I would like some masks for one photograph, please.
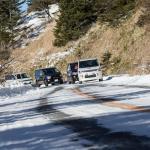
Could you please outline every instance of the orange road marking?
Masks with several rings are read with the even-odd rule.
[[[111,107],[115,107],[123,109],[131,110],[143,112],[150,112],[150,109],[145,109],[144,107],[140,106],[131,105],[131,104],[120,103],[116,100],[109,102],[104,102],[104,101],[100,104]],[[91,95],[87,94],[89,93],[84,93],[78,88],[74,89],[72,89],[73,92],[81,96],[91,99],[100,99],[98,97]]]

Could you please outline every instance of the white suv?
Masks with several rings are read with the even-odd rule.
[[[18,81],[22,82],[24,84],[32,84],[33,82],[31,77],[28,77],[30,76],[25,73],[18,73],[20,74],[15,74],[16,77]]]
[[[79,60],[78,65],[78,71],[79,83],[81,83],[85,81],[90,81],[95,80],[102,81],[103,79],[102,75],[102,71],[99,63],[97,59],[96,58],[94,59],[85,59]]]
[[[33,81],[31,77],[30,77],[25,73],[20,73],[16,74],[6,75],[5,78],[6,82],[7,82],[11,84],[11,82],[14,83],[12,82],[27,84],[33,84]]]

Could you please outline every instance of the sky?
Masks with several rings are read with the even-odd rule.
[[[26,11],[28,6],[26,3],[24,3],[21,8],[22,11]]]

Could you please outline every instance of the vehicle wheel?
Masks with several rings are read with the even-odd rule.
[[[36,84],[37,87],[40,87],[40,84]]]
[[[63,84],[63,80],[61,78],[60,83],[61,84]]]
[[[103,81],[103,79],[99,79],[99,82]]]
[[[36,87],[40,87],[40,83],[39,85],[37,80],[35,84]]]
[[[53,83],[52,81],[51,85],[55,85],[54,81]]]
[[[74,84],[75,82],[74,78],[72,77],[70,82],[72,83],[70,84]]]
[[[47,88],[48,84],[48,83],[45,79],[44,84]]]
[[[72,80],[72,84],[75,84],[75,80]]]
[[[72,84],[72,78],[68,78],[67,80],[68,84]]]
[[[82,81],[79,81],[79,84],[82,84]]]

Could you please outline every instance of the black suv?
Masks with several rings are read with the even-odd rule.
[[[74,63],[69,63],[67,69],[67,81],[69,84],[74,83],[76,82],[74,81],[78,81],[78,62],[72,62]]]
[[[58,69],[54,67],[52,68],[46,68],[35,70],[35,76],[36,82],[36,86],[40,87],[40,85],[45,84],[45,86],[49,86],[47,85],[50,84],[55,85],[53,84],[58,83],[62,84],[63,83],[63,79],[62,75]]]

